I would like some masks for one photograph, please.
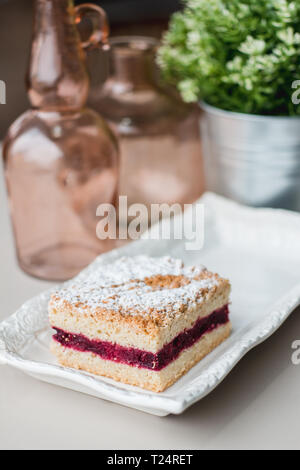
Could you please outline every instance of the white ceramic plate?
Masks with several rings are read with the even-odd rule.
[[[100,263],[107,263],[121,256],[145,253],[154,256],[169,255],[182,258],[188,264],[200,263],[230,279],[233,287],[231,311],[233,330],[232,336],[208,356],[172,387],[163,393],[157,394],[117,383],[111,380],[57,366],[48,349],[51,333],[47,320],[47,305],[50,295],[49,291],[31,300],[24,305],[11,317],[0,325],[0,362],[10,365],[42,380],[157,415],[179,414],[213,390],[228,374],[241,358],[252,348],[274,333],[300,302],[300,215],[284,211],[265,209],[253,209],[240,206],[213,194],[206,193],[199,202],[205,204],[205,241],[204,248],[198,252],[185,250],[185,241],[161,241],[141,240],[99,257],[87,270],[79,275],[83,277]]]

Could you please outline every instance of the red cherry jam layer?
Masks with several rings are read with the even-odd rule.
[[[182,351],[189,348],[195,344],[203,335],[212,331],[218,327],[229,322],[229,311],[228,304],[204,318],[199,319],[191,329],[186,330],[181,333],[171,342],[165,346],[157,353],[153,353],[134,348],[126,347],[108,342],[97,340],[91,340],[84,336],[65,332],[55,328],[56,332],[53,338],[63,346],[81,352],[89,352],[98,355],[103,359],[125,364],[135,367],[149,369],[155,371],[160,371],[178,358]]]

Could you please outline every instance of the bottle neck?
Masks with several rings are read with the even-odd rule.
[[[111,79],[119,83],[130,86],[131,89],[143,89],[151,87],[157,82],[157,68],[155,62],[155,55],[158,42],[154,39],[142,38],[116,38],[111,41],[110,61],[111,75]]]
[[[85,103],[88,94],[89,82],[85,64],[85,59],[75,22],[75,13],[73,0],[35,0],[35,14],[34,31],[28,77],[28,90],[30,101],[35,108],[48,110],[67,111],[81,108]]]

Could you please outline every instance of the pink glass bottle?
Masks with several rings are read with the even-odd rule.
[[[150,204],[173,203],[187,204],[193,202],[204,192],[204,181],[201,148],[198,110],[183,103],[161,85],[155,58],[159,43],[155,38],[129,36],[111,38],[109,54],[110,58],[110,70],[109,77],[99,91],[93,90],[92,100],[93,107],[103,115],[119,137],[121,158],[120,179],[120,194],[128,196],[128,204],[143,203],[150,209]]]
[[[5,172],[19,263],[23,270],[36,277],[51,280],[64,280],[72,277],[91,262],[97,255],[112,248],[114,242],[99,240],[96,235],[97,218],[96,209],[102,203],[111,203],[115,201],[118,179],[118,148],[116,140],[103,119],[95,112],[85,107],[89,88],[89,83],[82,46],[103,43],[107,40],[108,29],[104,12],[96,6],[83,5],[75,9],[71,0],[35,0],[35,23],[28,79],[28,94],[33,108],[18,119],[10,128],[4,146]],[[80,23],[83,18],[87,18],[93,29],[90,38],[85,44],[81,44],[76,23]]]

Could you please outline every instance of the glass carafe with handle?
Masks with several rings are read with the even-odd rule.
[[[105,44],[108,36],[108,27],[104,11],[96,6],[88,4],[75,8],[71,0],[35,0],[35,20],[28,78],[28,93],[32,108],[20,117],[10,128],[4,144],[4,156],[5,172],[19,264],[24,271],[36,277],[51,280],[64,280],[72,277],[91,262],[97,255],[112,248],[115,242],[98,240],[96,233],[97,221],[96,212],[100,204],[114,203],[118,184],[118,145],[115,137],[102,117],[94,111],[85,107],[89,89],[89,81],[85,63],[84,47]],[[85,43],[81,41],[77,27],[86,18],[93,29]]]

